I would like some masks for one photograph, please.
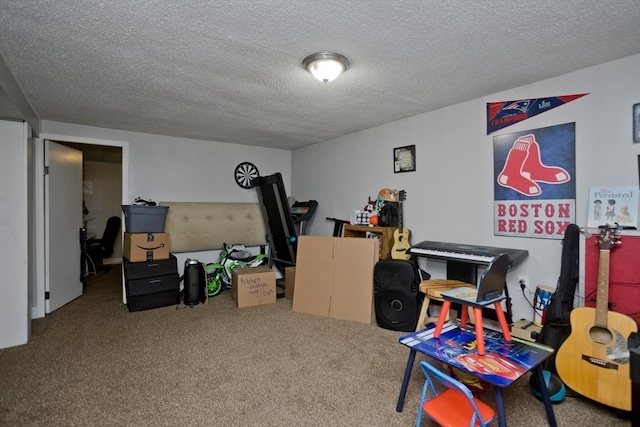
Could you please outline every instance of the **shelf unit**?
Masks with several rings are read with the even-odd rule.
[[[131,262],[123,257],[123,262],[127,303],[130,312],[144,310],[172,305],[176,305],[180,303],[180,289],[179,285],[180,281],[177,266],[177,260],[175,256],[170,253],[170,258],[166,260],[161,260],[146,262]]]
[[[379,259],[387,259],[391,258],[391,252],[394,242],[393,234],[397,227],[374,227],[368,226],[346,225],[345,224],[343,237],[370,238],[374,238],[374,236],[380,240],[380,254]]]

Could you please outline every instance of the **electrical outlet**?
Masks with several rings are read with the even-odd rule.
[[[528,287],[529,285],[529,276],[521,275],[519,275],[518,278],[518,283],[520,286],[521,287]]]

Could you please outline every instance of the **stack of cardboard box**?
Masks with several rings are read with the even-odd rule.
[[[164,222],[167,208],[155,206],[134,206],[124,205],[126,231],[124,235],[123,250],[123,262],[125,277],[125,285],[128,307],[130,311],[136,311],[178,304],[180,300],[179,277],[176,257],[170,254],[169,241],[169,234],[164,232]]]

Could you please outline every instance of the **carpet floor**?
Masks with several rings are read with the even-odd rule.
[[[409,426],[415,424],[417,405],[423,380],[416,362],[409,386],[403,412],[396,412],[395,408],[409,350],[396,341],[405,333],[383,329],[378,326],[326,318],[293,312],[290,300],[280,299],[274,304],[238,309],[227,291],[195,307],[173,306],[131,313],[122,303],[119,265],[110,272],[90,277],[84,295],[44,318],[32,321],[31,340],[26,345],[0,350],[0,426]],[[559,426],[630,426],[629,414],[614,410],[578,396],[570,396],[553,408]],[[527,375],[504,390],[508,426],[547,426],[544,405],[530,393]],[[479,397],[494,406],[492,391]],[[435,425],[424,419],[423,426]]]

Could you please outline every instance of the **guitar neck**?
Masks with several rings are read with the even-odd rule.
[[[595,325],[603,328],[607,328],[608,310],[609,271],[610,255],[610,250],[605,250],[601,249],[599,257],[598,279],[597,288],[595,320]]]
[[[403,231],[403,203],[399,201],[398,223],[398,228],[400,233],[404,232]]]

